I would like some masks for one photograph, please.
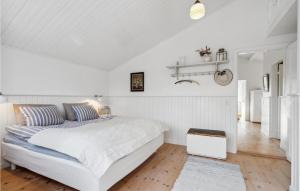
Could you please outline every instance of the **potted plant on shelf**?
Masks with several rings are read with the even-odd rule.
[[[201,58],[202,58],[204,62],[208,62],[212,61],[212,53],[211,49],[206,46],[205,49],[203,49],[197,50],[195,51],[199,53]]]

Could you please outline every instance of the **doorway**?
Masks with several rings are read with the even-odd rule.
[[[283,87],[283,60],[285,53],[283,48],[279,50],[263,50],[239,52],[237,56],[238,78],[238,141],[238,151],[250,154],[279,158],[287,158],[284,150],[280,148],[280,121],[278,120],[280,116],[280,102],[280,98]]]

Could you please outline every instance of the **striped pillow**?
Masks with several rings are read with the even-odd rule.
[[[83,121],[96,119],[98,118],[98,114],[97,112],[92,106],[88,105],[73,105],[72,108],[74,111],[77,121]]]
[[[64,121],[64,120],[59,113],[56,106],[46,106],[42,107],[20,107],[20,110],[22,114],[23,114],[26,120],[26,125],[29,126],[46,126],[62,124]]]

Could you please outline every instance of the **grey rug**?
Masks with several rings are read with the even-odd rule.
[[[236,165],[218,161],[192,156],[188,156],[187,162],[185,164],[180,174],[180,175],[176,181],[172,191],[246,191],[245,183],[239,165]]]

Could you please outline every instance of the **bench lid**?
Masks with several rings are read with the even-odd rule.
[[[203,129],[198,129],[192,128],[188,130],[188,134],[201,135],[206,136],[221,137],[226,137],[226,135],[224,131],[215,130]]]

